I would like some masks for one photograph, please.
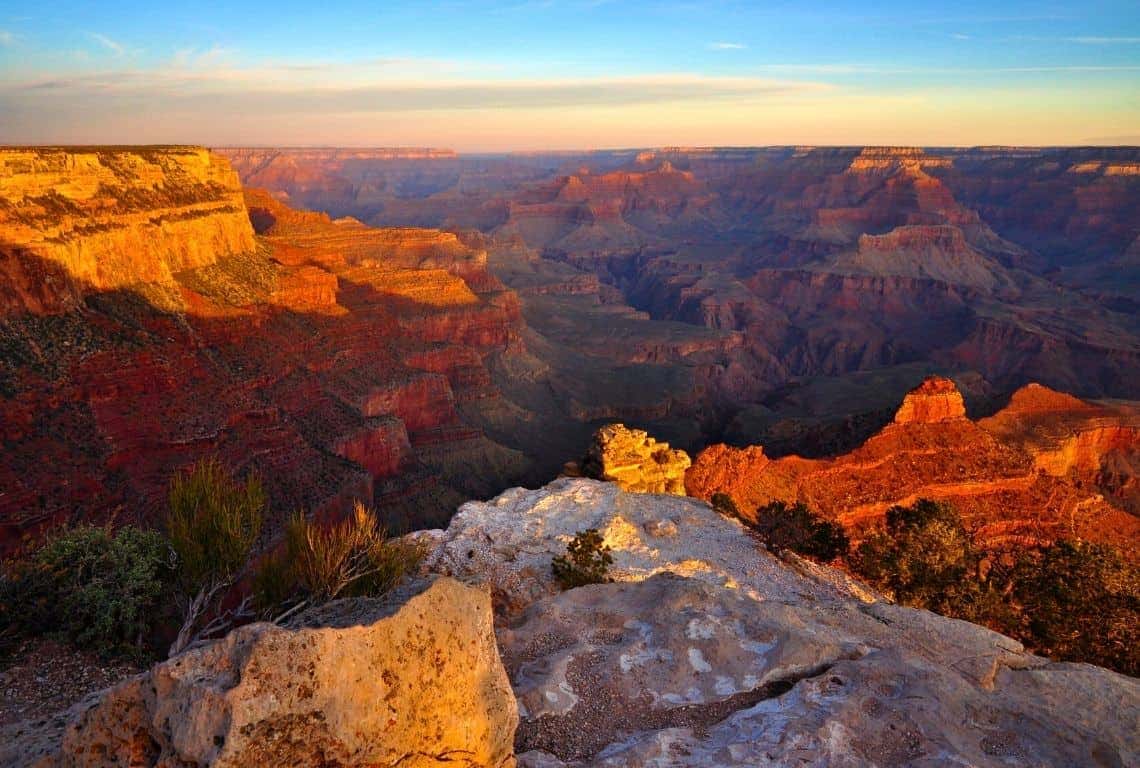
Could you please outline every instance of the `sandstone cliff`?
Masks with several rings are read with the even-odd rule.
[[[251,251],[255,246],[253,232],[244,208],[238,177],[226,161],[200,148],[109,148],[82,149],[0,149],[0,258],[9,277],[0,310],[5,315],[19,310],[60,311],[86,292],[117,289],[141,283],[173,285],[175,272],[213,265],[220,257]],[[50,281],[53,267],[59,281],[52,296],[37,295],[38,285],[25,285],[31,292],[23,292],[12,277],[22,270],[28,283]]]
[[[393,526],[442,521],[462,498],[495,492],[527,471],[526,458],[488,438],[472,416],[502,400],[488,373],[488,359],[520,343],[518,298],[488,272],[486,251],[439,230],[369,228],[355,221],[291,210],[265,193],[243,193],[226,161],[199,149],[146,148],[127,150],[16,150],[0,155],[0,221],[4,234],[0,292],[6,315],[0,323],[0,431],[8,447],[0,471],[0,550],[13,546],[23,536],[64,520],[100,520],[122,506],[144,523],[161,516],[170,475],[205,455],[218,454],[233,470],[261,474],[269,493],[273,520],[298,507],[336,515],[358,498],[381,506]]]

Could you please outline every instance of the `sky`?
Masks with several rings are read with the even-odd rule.
[[[434,146],[467,152],[670,146],[827,144],[978,145],[1140,144],[1140,2],[974,2],[808,2],[649,0],[458,0],[307,2],[124,2],[0,0],[0,143],[188,143],[212,146]]]

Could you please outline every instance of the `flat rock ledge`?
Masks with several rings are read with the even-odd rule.
[[[492,588],[499,609],[498,642],[518,701],[521,719],[515,744],[520,765],[529,768],[763,766],[921,767],[946,766],[1140,766],[1140,681],[1089,665],[1052,663],[1027,652],[1019,642],[976,625],[879,601],[833,569],[804,562],[783,563],[766,553],[739,524],[694,499],[624,492],[615,484],[564,478],[537,490],[512,489],[489,501],[464,504],[447,530],[420,534],[435,543],[428,566]],[[613,551],[612,582],[560,592],[551,575],[550,560],[583,528],[597,528]]]
[[[260,622],[237,629],[223,639],[158,664],[148,672],[92,696],[51,722],[25,723],[6,729],[0,765],[45,768],[177,767],[248,768],[252,766],[397,766],[404,768],[508,768],[514,765],[513,746],[518,708],[496,647],[488,592],[445,578],[416,581],[381,600],[343,600],[304,615],[287,628]]]

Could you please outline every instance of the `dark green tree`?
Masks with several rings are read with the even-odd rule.
[[[758,508],[752,526],[769,548],[778,553],[788,550],[822,561],[828,562],[846,554],[849,548],[849,539],[840,524],[824,519],[801,502],[790,505],[782,501],[775,501]]]
[[[564,590],[591,584],[607,583],[612,580],[607,576],[608,569],[613,561],[610,548],[605,544],[602,535],[595,529],[588,529],[577,534],[567,546],[567,555],[553,558],[552,569],[554,575]]]

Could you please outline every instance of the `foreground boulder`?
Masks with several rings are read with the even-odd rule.
[[[564,478],[538,490],[513,489],[488,502],[464,504],[447,530],[424,534],[437,540],[430,567],[490,585],[505,611],[498,629],[498,641],[522,714],[516,742],[520,765],[532,768],[670,766],[1123,766],[1140,764],[1135,724],[1140,721],[1140,682],[1091,665],[1053,663],[1025,651],[1020,643],[976,625],[878,601],[833,569],[776,560],[755,543],[738,522],[722,517],[702,502],[669,496],[627,493],[613,484]],[[612,582],[560,592],[551,576],[550,561],[582,528],[597,528],[613,551]]]
[[[597,430],[581,467],[582,473],[588,477],[617,483],[624,490],[632,492],[685,495],[685,473],[691,464],[690,458],[684,451],[670,448],[669,443],[659,442],[642,430],[631,429],[621,424],[610,424]]]
[[[7,755],[0,750],[0,764],[9,765],[63,766],[205,766],[233,768],[262,765],[317,766],[499,767],[513,765],[513,743],[518,711],[494,641],[488,593],[446,578],[410,584],[384,600],[343,600],[306,614],[288,628],[262,623],[239,628],[220,641],[186,653],[76,706],[65,716],[61,741],[45,725],[28,723]]]

